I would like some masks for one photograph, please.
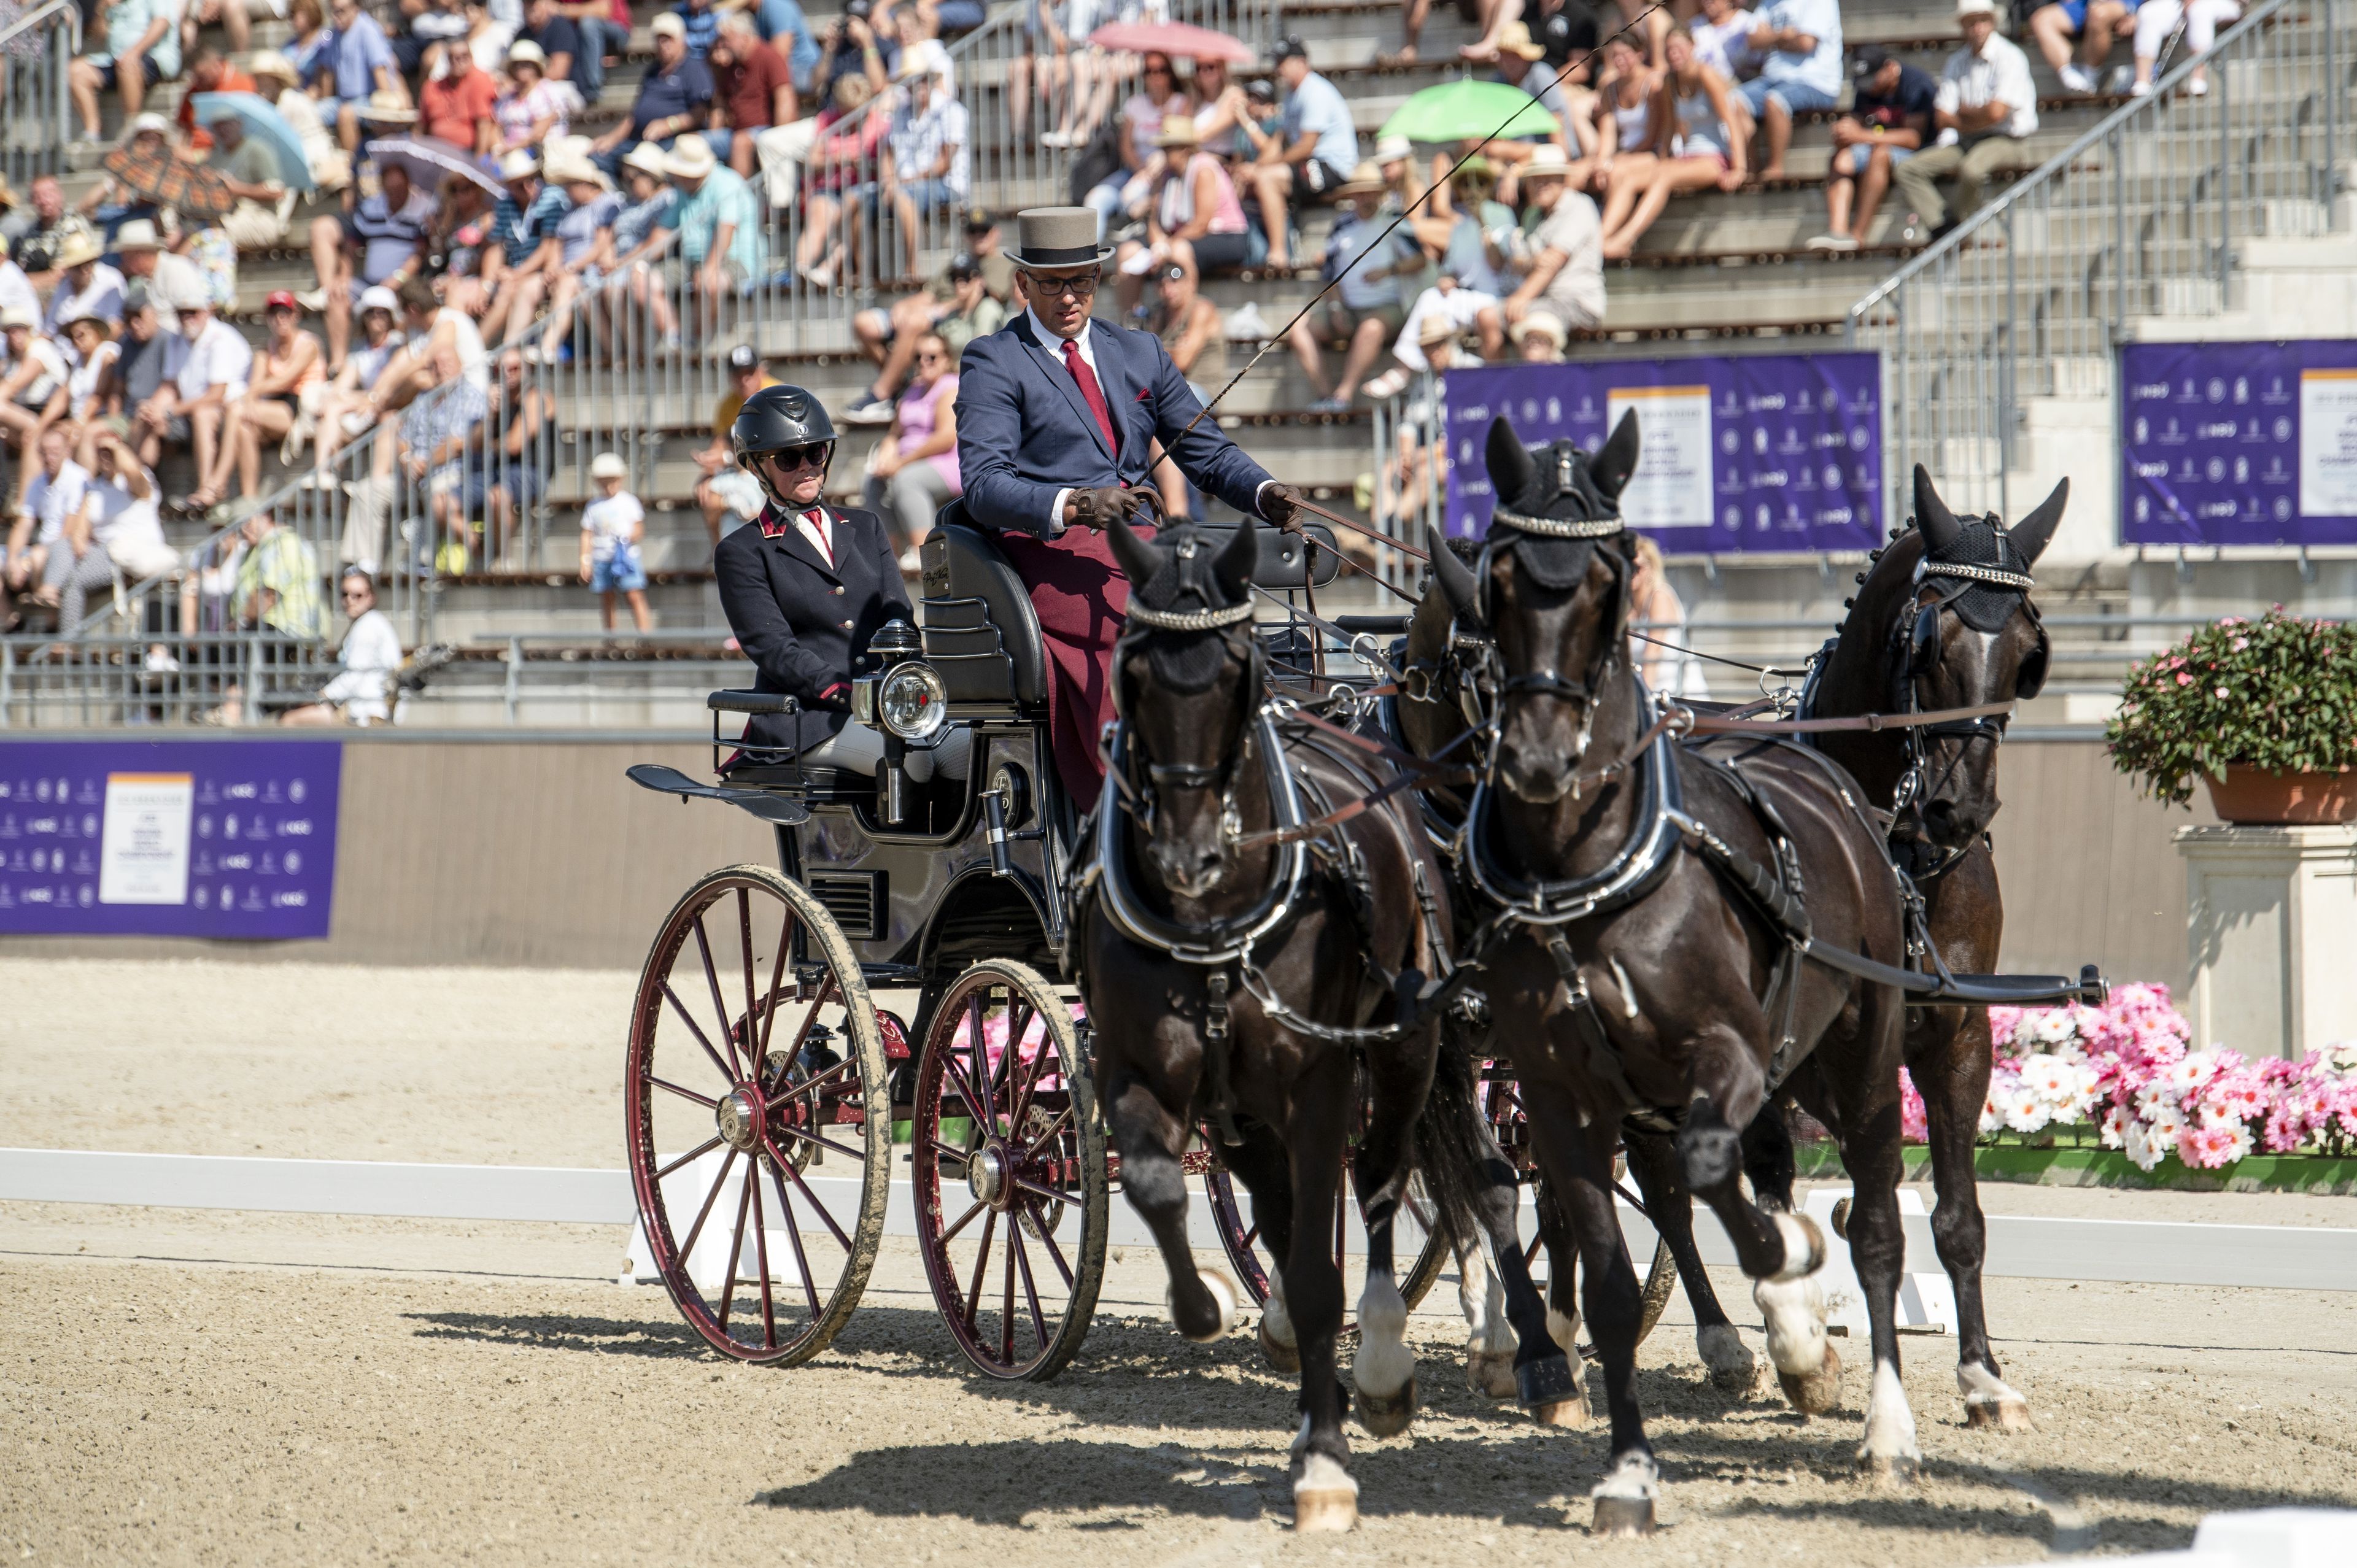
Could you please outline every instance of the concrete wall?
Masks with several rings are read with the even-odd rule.
[[[739,861],[776,864],[768,828],[717,802],[680,802],[637,789],[622,774],[632,761],[665,761],[698,777],[709,767],[705,747],[624,738],[538,741],[404,738],[348,740],[344,753],[341,837],[330,939],[323,942],[255,943],[74,937],[0,939],[0,953],[207,956],[273,961],[637,968],[659,919],[687,884],[704,871]],[[2191,815],[2139,800],[2092,742],[2020,742],[2007,746],[1999,777],[2006,804],[1994,827],[2007,903],[2007,967],[2072,974],[2082,962],[2100,962],[2115,980],[2158,980],[2181,988],[2186,968],[2184,872],[2169,839],[2176,825],[2213,820],[2205,806]]]

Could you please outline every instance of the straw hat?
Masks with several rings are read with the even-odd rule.
[[[1378,137],[1374,150],[1374,161],[1379,165],[1405,160],[1412,156],[1412,142],[1408,136],[1395,134]]]
[[[139,251],[159,251],[163,248],[154,223],[145,219],[128,220],[116,231],[115,248],[118,252]]]
[[[611,180],[590,161],[576,156],[553,156],[544,164],[544,177],[553,185],[567,185],[577,183],[591,183],[608,191],[613,188]]]
[[[416,111],[407,103],[403,94],[393,89],[380,89],[371,94],[365,104],[358,112],[358,117],[364,122],[382,124],[414,124],[419,119]]]
[[[1567,343],[1567,336],[1563,326],[1551,316],[1535,313],[1526,317],[1513,328],[1512,337],[1518,347],[1532,337],[1543,337],[1559,350]]]
[[[1193,116],[1188,113],[1166,116],[1155,143],[1158,148],[1194,147],[1200,145],[1200,138]]]
[[[521,63],[531,63],[544,70],[547,62],[545,52],[542,47],[529,39],[519,39],[511,45],[507,53],[506,59],[511,65]]]
[[[1458,336],[1458,330],[1444,314],[1435,313],[1425,317],[1420,323],[1416,342],[1420,348],[1428,349],[1440,342],[1454,339]]]
[[[500,158],[498,165],[498,176],[502,182],[511,182],[531,177],[538,172],[540,166],[538,158],[527,149],[518,148],[509,152]]]
[[[628,476],[628,467],[624,460],[615,452],[604,452],[597,456],[590,464],[589,474],[594,478],[622,478]]]
[[[17,306],[0,310],[0,330],[20,328],[38,329],[38,318],[34,312],[21,306]]]
[[[658,178],[663,177],[667,172],[667,156],[659,145],[651,142],[640,142],[621,159],[622,166],[649,174]]]
[[[1026,271],[1066,269],[1103,264],[1113,253],[1112,247],[1097,244],[1098,215],[1088,207],[1050,207],[1025,209],[1017,214],[1017,245],[1006,257],[1017,267]]]
[[[1512,55],[1528,62],[1534,62],[1544,57],[1545,49],[1534,42],[1528,27],[1523,21],[1516,20],[1506,25],[1501,31],[1498,47],[1501,53]]]
[[[1552,143],[1541,143],[1534,147],[1532,156],[1521,166],[1520,177],[1525,181],[1534,178],[1566,178],[1569,172],[1569,161],[1562,148]]]
[[[249,74],[257,79],[271,78],[284,81],[291,85],[297,83],[297,76],[294,67],[285,55],[275,50],[264,49],[255,54],[246,68]]]
[[[53,260],[53,265],[61,270],[98,261],[103,252],[94,235],[85,230],[73,230],[64,237]]]
[[[1356,166],[1348,179],[1329,193],[1335,199],[1345,199],[1361,195],[1382,194],[1387,188],[1378,165],[1371,161],[1363,161]]]
[[[665,159],[665,172],[673,177],[686,179],[699,179],[710,176],[717,166],[716,159],[709,145],[699,134],[690,134],[680,137]]]

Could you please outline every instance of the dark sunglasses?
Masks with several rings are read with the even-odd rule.
[[[824,466],[831,448],[829,442],[774,449],[766,455],[780,468],[790,470]]]
[[[1075,298],[1090,298],[1097,289],[1099,279],[1095,274],[1054,277],[1031,273],[1027,279],[1027,288],[1043,296],[1051,298],[1068,295]]]

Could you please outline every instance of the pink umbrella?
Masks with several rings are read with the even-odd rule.
[[[1241,64],[1250,64],[1254,59],[1252,49],[1236,38],[1184,23],[1110,23],[1089,35],[1089,42],[1109,51],[1163,54],[1177,59],[1221,59]]]

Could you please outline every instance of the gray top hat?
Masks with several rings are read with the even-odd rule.
[[[1112,247],[1097,243],[1098,214],[1088,207],[1050,207],[1021,210],[1017,216],[1017,243],[1007,258],[1015,266],[1027,270],[1049,270],[1101,265],[1114,253]]]

